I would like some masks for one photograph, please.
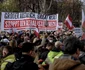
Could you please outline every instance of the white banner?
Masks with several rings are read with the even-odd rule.
[[[76,37],[82,36],[82,29],[80,28],[74,28],[75,35],[78,36]]]
[[[58,27],[58,14],[54,15],[46,15],[34,13],[28,12],[22,12],[18,13],[14,12],[2,12],[1,21],[1,30],[4,31],[14,30],[12,29],[17,30],[26,30],[33,29],[37,27],[38,27],[39,31],[45,31],[45,28],[50,31],[55,31]],[[45,24],[48,24],[46,28]]]

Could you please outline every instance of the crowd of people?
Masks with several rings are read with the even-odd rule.
[[[11,33],[5,32],[0,34],[0,70],[29,70],[27,69],[32,70],[85,70],[85,40],[83,39],[80,38],[82,37],[77,37],[73,31],[62,31],[58,32],[56,31],[44,32],[40,32],[38,36],[36,35],[34,31],[20,31],[17,33]]]

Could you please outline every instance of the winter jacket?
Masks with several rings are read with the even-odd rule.
[[[38,66],[35,62],[34,64],[34,58],[28,55],[24,54],[25,55],[22,55],[20,59],[16,60],[14,64],[13,65],[14,69],[15,68],[18,70],[38,70]],[[17,68],[18,68],[19,69],[17,69]]]
[[[1,60],[1,68],[0,66],[1,70],[5,70],[3,69],[5,68],[7,63],[10,62],[14,62],[15,60],[15,55],[14,54],[10,55],[9,55]]]
[[[56,58],[58,58],[63,55],[63,52],[55,48],[49,52],[45,61],[46,61],[47,64],[51,64],[54,60]]]
[[[81,56],[80,54],[79,59],[81,62],[81,63],[85,64],[85,52],[81,52]]]
[[[65,56],[67,57],[63,57],[55,59],[53,63],[49,66],[49,70],[85,70],[85,65],[83,63],[82,65],[80,61],[71,59],[71,56]]]
[[[85,70],[85,65],[81,64],[79,64],[81,63],[71,59],[55,59],[53,63],[53,64],[50,65],[49,70]],[[77,66],[72,69],[71,68],[76,65],[77,65],[79,66]]]

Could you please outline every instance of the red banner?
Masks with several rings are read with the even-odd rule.
[[[32,13],[28,13],[30,12],[26,13],[27,12],[22,13],[14,13],[6,12],[2,12],[1,23],[1,28],[2,32],[4,29],[5,31],[8,30],[12,29],[19,30],[25,29],[23,30],[36,29],[34,28],[38,27],[39,31],[45,31],[45,29],[51,31],[55,31],[58,26],[58,19],[57,15],[50,15],[48,16],[40,14]],[[49,25],[45,26],[46,22],[48,24]]]

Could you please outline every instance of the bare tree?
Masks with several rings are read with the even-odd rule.
[[[5,1],[2,0],[2,3],[0,5],[0,11],[9,11],[13,12],[13,11],[28,12],[33,12],[45,14],[54,14],[58,13],[59,15],[59,19],[60,21],[64,21],[67,15],[70,14],[71,18],[72,16],[73,22],[78,24],[80,22],[81,14],[81,5],[82,5],[80,1],[78,0],[10,0],[11,1],[9,5],[6,5],[5,2],[10,1],[8,0],[3,0]],[[14,3],[11,3],[12,2]]]
[[[80,1],[78,0],[64,0],[61,2],[57,2],[57,11],[58,9],[57,13],[59,13],[59,17],[60,21],[64,21],[68,14],[70,14],[71,18],[72,16],[73,23],[75,26],[79,26],[80,25],[81,15],[81,5],[82,5]]]
[[[46,13],[51,7],[53,0],[18,0],[18,4],[19,2],[18,7],[19,7],[21,11],[28,11],[42,13]]]

